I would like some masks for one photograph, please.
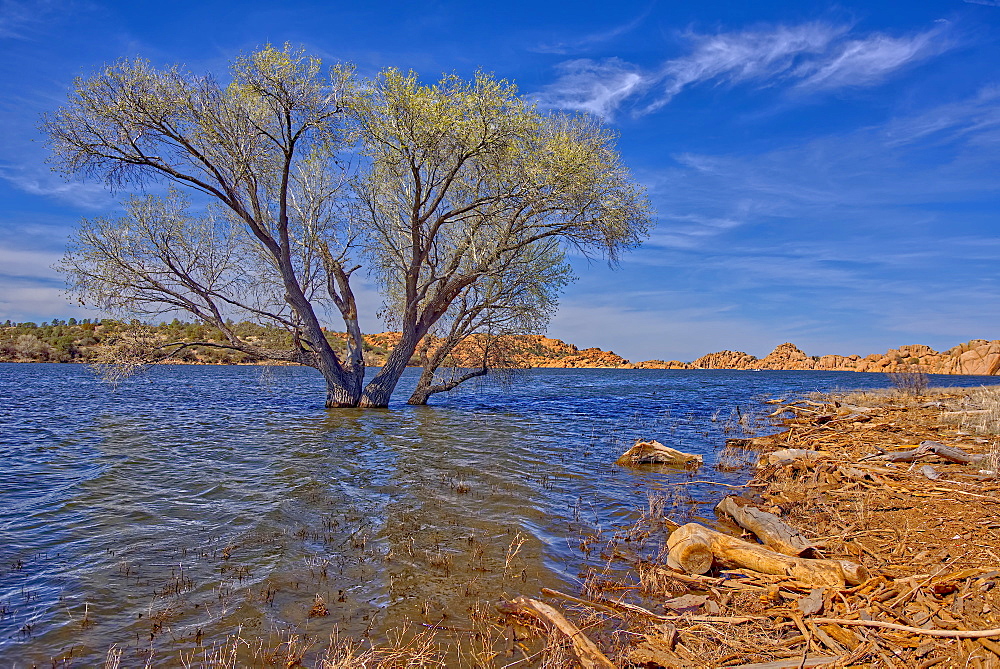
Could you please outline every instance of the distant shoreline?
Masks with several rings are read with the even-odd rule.
[[[696,370],[703,369],[808,371],[846,371],[884,373],[909,372],[948,375],[994,376],[1000,374],[1000,340],[973,339],[941,353],[925,345],[905,345],[882,354],[809,356],[792,343],[782,343],[762,359],[742,351],[725,350],[704,355],[691,362],[672,360],[648,360],[634,363],[612,351],[593,347],[583,349],[559,339],[538,335],[518,335],[509,337],[507,363],[516,368],[549,369],[567,368]],[[50,324],[21,323],[0,326],[0,362],[94,362],[106,348],[132,326],[108,319],[97,322],[55,321]],[[208,325],[176,321],[157,325],[143,325],[155,344],[183,343],[182,350],[166,364],[289,366],[295,363],[253,360],[246,354],[218,346],[226,341],[223,333]],[[243,340],[263,349],[288,350],[293,344],[287,331],[249,323],[233,323]],[[398,331],[364,335],[364,364],[373,367],[381,367],[402,338]],[[346,333],[324,331],[335,352],[343,352],[347,346]],[[453,352],[456,367],[470,358],[462,343]]]
[[[802,372],[806,373],[839,372],[882,374],[893,373],[879,370],[835,369],[751,368],[720,368],[698,367],[675,368],[655,367],[641,367],[636,365],[611,367],[589,366],[566,367],[562,366],[536,366],[523,368],[524,371],[535,370],[561,370],[580,371],[589,370],[602,371],[609,370],[632,371],[663,371],[686,372],[731,371],[746,372]],[[230,362],[185,361],[163,361],[150,364],[153,366],[246,367],[308,367],[301,364],[278,361]],[[0,363],[13,364],[46,364],[87,365],[87,361],[80,360],[58,361],[14,360],[0,360]],[[999,376],[997,374],[981,374],[961,372],[942,373],[938,372],[925,372],[931,375],[942,376],[982,376],[988,378]],[[372,369],[378,369],[380,365],[367,365]],[[416,365],[406,367],[410,369],[420,369]]]

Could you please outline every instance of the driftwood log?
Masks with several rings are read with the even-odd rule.
[[[521,596],[514,601],[521,609],[544,621],[567,636],[570,640],[574,651],[583,669],[617,669],[616,665],[608,659],[598,647],[579,628],[569,621],[555,608],[537,600]]]
[[[817,657],[809,657],[779,660],[761,663],[745,664],[731,667],[731,669],[804,669],[829,665],[834,663],[842,658],[839,656],[821,656]]]
[[[936,455],[941,458],[955,463],[964,464],[978,463],[985,457],[980,454],[970,454],[959,448],[946,445],[930,440],[921,442],[916,448],[902,451],[884,451],[861,459],[864,460],[876,459],[892,462],[912,462],[926,455]]]
[[[778,516],[749,505],[741,505],[735,497],[727,496],[716,507],[716,511],[727,514],[741,527],[755,534],[763,544],[780,553],[796,557],[813,555],[817,548],[797,531],[781,520]]]
[[[703,460],[701,455],[686,453],[664,445],[657,441],[649,440],[638,440],[634,446],[629,449],[618,458],[617,464],[625,465],[648,464],[664,464],[679,467],[696,467],[701,465]]]
[[[849,561],[826,559],[810,559],[784,555],[757,544],[753,544],[708,528],[696,523],[688,523],[674,531],[668,539],[668,565],[686,572],[700,574],[706,573],[715,562],[723,566],[745,568],[762,573],[789,577],[807,585],[821,585],[843,588],[845,584],[858,585],[868,580],[869,574],[863,566]]]
[[[758,466],[775,465],[786,465],[798,461],[814,462],[823,459],[828,458],[831,454],[821,451],[816,451],[804,449],[781,449],[761,456]]]

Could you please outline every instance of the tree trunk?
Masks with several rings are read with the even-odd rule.
[[[368,408],[386,408],[401,375],[405,370],[421,338],[416,332],[404,330],[400,341],[390,354],[385,364],[368,385],[364,387],[358,406]]]
[[[478,368],[459,374],[453,369],[452,377],[435,385],[434,381],[438,371],[446,359],[464,339],[453,333],[435,349],[432,355],[428,357],[425,350],[421,358],[423,370],[416,386],[407,403],[411,405],[426,405],[428,400],[431,395],[452,390],[461,384],[473,378],[484,376],[490,372],[487,355],[488,351],[484,351],[482,363]]]
[[[429,369],[425,366],[414,390],[406,404],[415,405],[426,405],[428,400],[432,393],[432,386],[435,373],[435,369]]]
[[[325,408],[343,408],[358,407],[360,399],[360,393],[356,394],[350,393],[348,389],[340,385],[331,384],[328,381]]]
[[[360,406],[362,394],[362,387],[365,370],[364,366],[343,368],[337,369],[323,365],[322,361],[316,367],[322,374],[326,383],[327,388],[325,408],[348,408]]]

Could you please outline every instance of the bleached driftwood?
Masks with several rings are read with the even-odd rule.
[[[940,478],[940,474],[930,465],[925,465],[919,469],[919,472],[926,478],[930,480],[936,480]]]
[[[870,460],[874,459],[892,462],[912,462],[926,455],[935,455],[951,462],[962,464],[978,463],[985,457],[980,454],[970,454],[959,448],[945,445],[937,441],[922,441],[916,448],[902,451],[885,451],[862,458],[862,460]]]
[[[664,445],[659,442],[651,440],[638,440],[636,444],[619,457],[616,463],[624,465],[649,464],[665,464],[680,467],[696,467],[701,465],[703,460],[701,455],[686,453]]]
[[[534,599],[522,596],[514,600],[517,605],[541,619],[567,636],[570,640],[577,658],[584,669],[617,669],[615,664],[611,662],[595,644],[581,630],[568,620],[557,610],[549,605]]]
[[[688,573],[697,574],[705,574],[711,569],[714,558],[712,547],[712,536],[706,533],[699,532],[692,529],[702,527],[693,522],[675,529],[669,536],[667,542],[669,550],[667,563],[669,567]]]
[[[786,465],[798,461],[814,462],[829,457],[829,454],[823,451],[816,451],[804,449],[782,449],[763,455],[760,459],[758,466],[775,465]]]
[[[732,666],[732,669],[809,669],[833,664],[842,658],[836,654],[830,656],[820,656],[779,660],[761,663],[744,664],[736,666]]]
[[[715,511],[727,514],[741,527],[753,533],[768,547],[780,553],[800,558],[815,551],[816,547],[798,532],[775,515],[752,506],[739,504],[736,498],[729,496],[720,501]]]
[[[824,585],[843,588],[845,584],[858,585],[868,580],[869,574],[863,566],[848,561],[827,559],[810,559],[783,555],[760,545],[750,543],[694,523],[688,523],[674,531],[668,539],[668,565],[694,573],[706,573],[715,561],[724,566],[742,567],[762,573],[790,577],[808,585]],[[706,552],[711,555],[711,559],[705,559]]]

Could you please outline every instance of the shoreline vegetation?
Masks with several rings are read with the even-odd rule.
[[[415,625],[399,632],[396,641],[374,646],[342,637],[312,640],[312,662],[306,638],[288,638],[271,647],[240,635],[186,658],[185,666],[211,668],[232,666],[238,656],[249,666],[313,666],[325,669],[410,667],[631,667],[767,669],[802,667],[993,667],[1000,662],[1000,526],[995,513],[1000,500],[1000,389],[994,387],[850,392],[771,400],[770,425],[780,429],[776,434],[727,439],[718,469],[749,472],[747,484],[721,487],[714,515],[698,509],[683,483],[650,497],[648,507],[635,525],[618,531],[601,550],[609,565],[626,563],[628,570],[592,570],[577,594],[538,588],[539,593],[483,604],[466,626]],[[757,555],[772,553],[797,568],[770,570],[711,544],[708,563],[697,569],[679,553],[681,523],[693,516],[704,531]],[[771,518],[797,540],[784,547],[745,517]],[[844,565],[841,579],[810,567],[819,563]],[[105,667],[118,667],[123,651],[112,647]]]
[[[975,339],[940,353],[924,345],[905,345],[882,354],[808,356],[791,343],[783,343],[762,359],[740,351],[724,351],[707,354],[691,362],[654,360],[633,363],[611,351],[594,348],[581,349],[561,340],[540,335],[517,335],[508,337],[505,365],[514,368],[553,368],[791,370],[882,372],[918,372],[949,375],[997,375],[1000,371],[1000,340]],[[152,337],[162,342],[224,342],[224,334],[213,326],[176,320],[153,325],[107,319],[80,320],[72,319],[39,323],[0,323],[0,362],[97,362],[110,343],[136,327],[148,329]],[[190,346],[162,362],[178,364],[281,364],[270,361],[257,360],[242,352],[206,346]],[[291,335],[283,329],[243,322],[231,324],[244,337],[262,347],[278,347],[291,345]],[[400,339],[399,332],[364,335],[364,362],[371,367],[382,366]],[[464,367],[479,353],[475,337],[455,350],[447,366]],[[345,333],[324,331],[334,350],[346,350],[347,337]],[[414,357],[409,366],[420,366],[420,360]]]

